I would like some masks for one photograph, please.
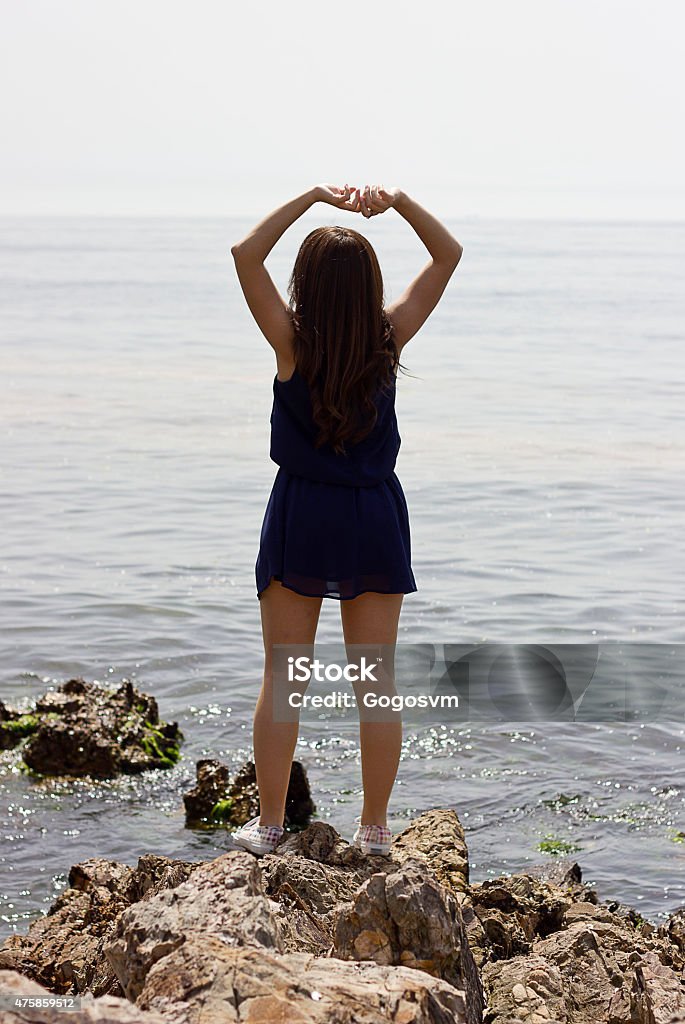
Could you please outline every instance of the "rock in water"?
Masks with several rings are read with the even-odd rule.
[[[212,813],[215,807],[222,801],[226,800],[230,783],[228,766],[216,759],[201,759],[196,762],[196,786],[183,796],[186,826],[198,825],[209,822],[212,818]]]
[[[184,737],[175,722],[160,722],[156,700],[134,688],[130,681],[124,681],[115,691],[75,677],[37,700],[35,709],[31,714],[36,723],[28,736],[23,752],[23,760],[32,771],[45,775],[66,775],[108,778],[121,773],[135,773],[150,769],[172,767],[180,757],[179,745]]]
[[[254,761],[248,761],[238,771],[234,778],[230,781],[228,766],[215,759],[204,759],[197,762],[197,779],[195,787],[183,796],[186,815],[186,825],[216,824],[233,827],[239,827],[259,814],[259,802]],[[306,828],[315,810],[305,769],[300,762],[293,760],[286,799],[285,826],[290,830]]]

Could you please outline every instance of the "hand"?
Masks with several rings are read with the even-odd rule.
[[[401,194],[401,190],[397,187],[391,187],[387,190],[378,184],[370,187],[367,183],[362,191],[355,189],[356,197],[354,209],[360,211],[367,218],[384,212],[390,207],[395,205]]]
[[[360,208],[352,200],[352,195],[356,190],[351,186],[345,184],[344,188],[330,184],[320,184],[313,187],[317,200],[328,203],[339,208],[355,212]]]

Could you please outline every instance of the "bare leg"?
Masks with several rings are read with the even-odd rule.
[[[259,599],[260,606],[265,657],[263,683],[255,711],[253,727],[253,740],[256,771],[260,802],[260,824],[282,826],[291,767],[299,730],[299,722],[275,721],[273,711],[273,667],[272,644],[292,644],[305,645],[313,649],[320,611],[322,598],[303,596],[281,585],[279,581],[273,579]]]
[[[402,724],[399,712],[392,714],[385,712],[383,721],[366,721],[360,715],[360,738],[364,800],[361,818],[361,824],[387,825],[387,807],[395,780],[400,759],[402,738]],[[394,648],[397,638],[398,622],[404,595],[367,592],[354,599],[341,602],[341,618],[346,645],[390,645]],[[354,661],[354,651],[348,656]],[[390,679],[391,688],[395,679]],[[361,698],[358,690],[358,704]]]

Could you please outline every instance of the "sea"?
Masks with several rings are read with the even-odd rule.
[[[685,723],[681,688],[685,631],[685,365],[685,222],[489,219],[466,215],[445,220],[465,251],[437,308],[403,351],[396,410],[402,443],[396,469],[408,502],[416,591],[403,599],[397,651],[507,650],[519,666],[553,651],[558,676],[565,658],[588,651],[591,663],[622,665],[601,683],[607,702],[574,703],[570,716],[515,707],[499,717],[496,698],[482,716],[409,716],[389,823],[396,833],[429,808],[453,808],[465,829],[471,881],[478,882],[567,856],[601,898],[625,903],[656,924],[685,903]],[[227,849],[225,832],[185,826],[183,796],[194,784],[198,759],[212,757],[236,767],[251,756],[251,718],[263,671],[263,644],[254,575],[261,523],[277,467],[269,458],[269,424],[276,359],[244,301],[229,249],[258,217],[84,217],[3,217],[0,236],[0,524],[0,699],[20,707],[74,676],[114,687],[127,679],[157,699],[162,719],[178,722],[185,736],[176,767],[108,780],[31,778],[20,770],[20,749],[0,754],[0,932],[23,934],[66,886],[71,865],[101,856],[133,865],[147,852],[199,862]],[[360,759],[354,720],[314,714],[303,719],[296,755],[307,771],[319,817],[350,840],[361,805]],[[387,303],[397,298],[429,258],[421,242],[395,210],[369,221],[321,205],[289,228],[265,262],[283,296],[300,241],[313,226],[342,223],[366,234],[379,254]],[[341,639],[340,603],[323,600],[317,644]]]

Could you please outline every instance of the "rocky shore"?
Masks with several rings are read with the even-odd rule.
[[[422,814],[394,839],[390,857],[366,857],[342,839],[328,823],[310,820],[314,811],[303,766],[294,763],[288,799],[290,829],[273,854],[262,857],[231,849],[208,861],[188,862],[143,853],[135,867],[96,856],[70,868],[67,887],[25,934],[10,936],[0,948],[0,1022],[57,1021],[144,1024],[217,1024],[221,1022],[331,1024],[685,1024],[685,906],[656,928],[630,907],[604,900],[583,880],[580,865],[567,858],[479,883],[471,883],[465,834],[455,811],[439,808]],[[168,768],[181,739],[176,723],[160,723],[155,705],[128,684],[106,693],[81,680],[72,680],[38,702],[31,723],[20,722],[26,715],[0,705],[0,732],[6,744],[23,743],[26,763],[83,774],[91,761],[99,773],[139,771],[144,761]],[[256,814],[254,766],[247,763],[232,780],[222,762],[206,760],[197,763],[197,785],[183,797],[188,825],[222,828]],[[55,995],[80,997],[80,1007],[67,1014],[46,1004]],[[44,1007],[29,1004],[43,996]]]
[[[322,821],[282,840],[275,853],[261,858],[233,849],[210,861],[193,863],[143,855],[135,868],[98,857],[71,867],[68,884],[45,917],[33,923],[26,935],[10,937],[0,949],[0,991],[5,996],[0,1022],[65,1020],[53,1010],[7,1009],[7,996],[81,994],[81,1009],[69,1014],[70,1021],[187,1024],[254,1022],[453,1024],[680,1024],[685,1023],[685,907],[656,928],[629,908],[601,901],[583,882],[578,864],[567,861],[471,885],[464,832],[454,810],[430,810],[395,838],[390,858],[364,857]]]

